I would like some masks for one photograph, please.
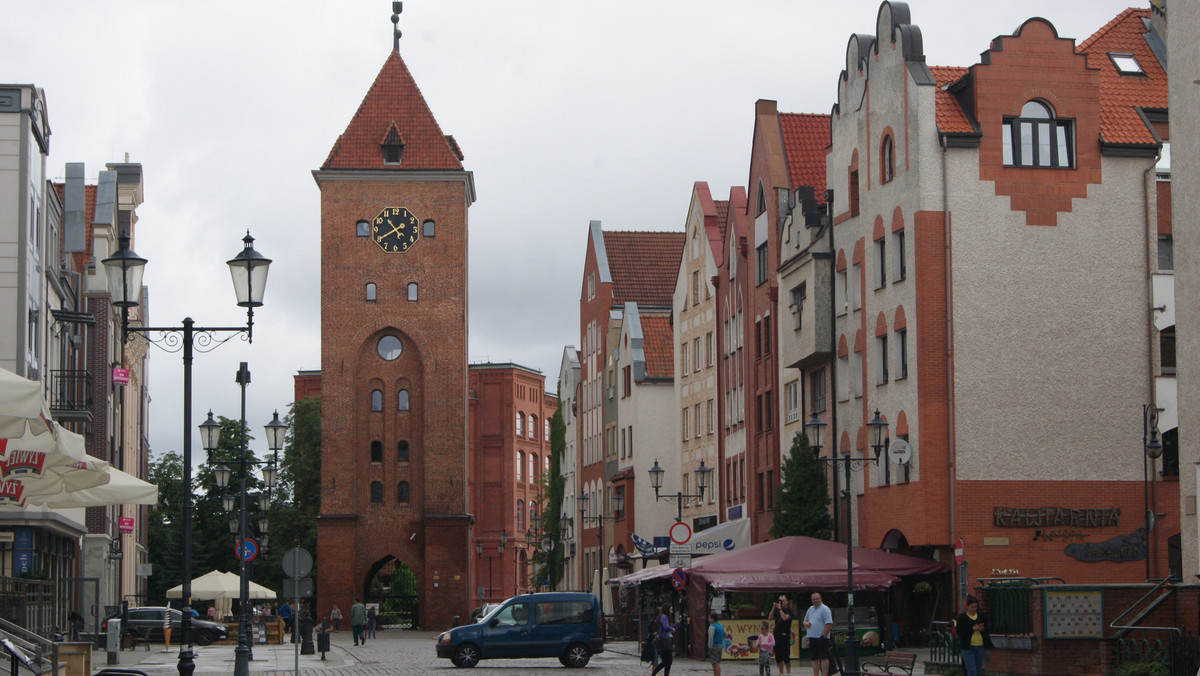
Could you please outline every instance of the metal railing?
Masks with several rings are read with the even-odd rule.
[[[19,667],[23,666],[36,675],[48,673],[58,676],[58,647],[56,643],[33,633],[0,617],[0,646],[0,658],[11,665],[11,673],[15,674],[19,673]]]
[[[90,417],[93,399],[92,394],[92,376],[88,370],[60,370],[50,371],[50,397],[49,405],[56,414],[73,413]]]
[[[928,635],[928,646],[930,650],[930,661],[934,662],[958,664],[961,660],[961,649],[957,638],[954,634],[952,623],[936,621],[931,623]]]

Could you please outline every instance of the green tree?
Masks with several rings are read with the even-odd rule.
[[[555,588],[562,578],[564,570],[564,546],[561,536],[561,523],[560,519],[565,490],[565,478],[561,473],[562,456],[565,450],[565,424],[563,418],[562,401],[560,396],[558,408],[551,420],[551,458],[549,471],[542,475],[542,494],[545,498],[541,516],[541,532],[544,538],[549,538],[555,547],[549,552],[544,552],[539,548],[533,556],[535,579],[530,581],[535,585],[546,583]]]
[[[320,514],[321,466],[321,402],[319,397],[310,397],[293,403],[284,419],[288,427],[283,455],[280,461],[279,478],[268,514],[270,530],[270,545],[260,559],[257,569],[259,583],[281,592],[284,575],[282,569],[283,556],[293,547],[302,547],[314,557],[314,573],[310,576],[315,578],[316,558],[316,517]]]
[[[798,535],[828,540],[832,538],[832,523],[829,511],[831,502],[825,468],[822,463],[813,456],[807,437],[804,433],[796,433],[789,454],[783,464],[770,534],[775,538]]]
[[[182,582],[180,553],[182,548],[183,463],[180,454],[170,452],[150,460],[148,471],[148,482],[158,486],[159,492],[158,503],[149,509],[147,538],[148,546],[148,559],[152,566],[152,574],[147,581],[148,602],[161,602],[165,597],[166,590]]]

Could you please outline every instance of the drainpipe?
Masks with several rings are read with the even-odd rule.
[[[1146,400],[1157,407],[1155,373],[1154,342],[1157,332],[1154,320],[1155,307],[1153,293],[1153,279],[1157,256],[1153,248],[1157,242],[1157,218],[1152,223],[1150,209],[1150,175],[1155,169],[1162,156],[1162,145],[1160,144],[1156,156],[1143,173],[1143,201],[1144,223],[1145,261],[1147,266],[1145,292],[1146,296],[1146,306],[1149,310],[1147,317],[1147,357],[1148,391]],[[1156,512],[1156,482],[1152,480],[1156,472],[1156,459],[1143,456],[1142,461],[1150,463],[1150,509]],[[1154,569],[1151,563],[1153,555],[1157,552],[1157,535],[1147,531],[1147,561],[1150,571]]]
[[[828,216],[828,235],[830,278],[830,378],[829,395],[830,405],[830,430],[829,445],[831,458],[837,458],[838,428],[837,403],[838,399],[837,386],[837,339],[836,318],[837,314],[836,297],[837,274],[836,269],[836,252],[834,240],[834,226],[835,220],[834,199],[835,195],[833,189],[827,189],[824,194]],[[838,484],[838,476],[836,463],[831,463],[833,507],[833,531],[835,538],[840,531]],[[847,505],[850,499],[847,485]]]
[[[947,137],[943,134],[941,138],[942,154],[941,158],[942,170],[942,197],[944,237],[944,253],[946,296],[946,368],[947,372],[948,478],[949,528],[950,540],[952,547],[955,536],[955,491],[956,469],[954,374],[952,276],[951,243],[948,197],[947,152],[948,148]],[[959,591],[967,580],[959,580],[954,590],[955,610],[960,606]],[[958,578],[959,572],[956,568],[954,578]]]

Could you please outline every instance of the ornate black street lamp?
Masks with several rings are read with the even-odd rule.
[[[478,539],[475,542],[475,549],[477,556],[488,560],[489,577],[486,598],[481,598],[481,602],[485,601],[489,602],[492,597],[492,560],[495,558],[500,558],[503,554],[508,537],[506,530],[502,530],[498,540],[497,551],[498,555],[495,557],[489,554],[484,556],[484,545],[482,540]]]
[[[659,495],[665,471],[658,463],[657,458],[649,471],[651,478],[651,483],[655,492],[656,500],[664,500],[674,502],[678,505],[676,522],[682,522],[682,510],[685,505],[690,505],[693,499],[697,505],[702,501],[708,485],[709,475],[712,470],[706,466],[703,460],[696,472],[696,481],[698,492],[694,494],[685,494],[680,490],[674,495]]]
[[[854,612],[853,553],[853,506],[850,490],[851,470],[859,470],[869,463],[878,464],[884,445],[884,440],[888,424],[876,409],[872,420],[866,423],[869,430],[869,437],[874,454],[874,458],[855,458],[845,451],[840,458],[836,456],[836,442],[831,440],[831,457],[823,457],[819,455],[821,447],[820,435],[825,425],[815,414],[804,426],[815,458],[823,462],[827,462],[836,467],[839,462],[844,470],[844,486],[843,495],[846,499],[846,514],[845,525],[847,576],[847,634],[845,642],[845,657],[843,673],[847,676],[857,676],[861,673],[858,657],[859,642],[856,635]]]
[[[195,668],[192,640],[191,592],[192,518],[193,507],[191,453],[191,424],[192,364],[194,351],[208,352],[225,343],[234,335],[244,334],[248,342],[252,342],[253,312],[255,307],[262,306],[270,260],[252,248],[254,240],[248,233],[243,239],[244,249],[227,263],[232,276],[238,306],[247,308],[247,325],[242,327],[195,327],[191,317],[185,318],[180,327],[129,326],[128,309],[139,305],[144,267],[148,261],[130,250],[130,235],[123,231],[118,238],[118,250],[111,256],[101,261],[105,268],[112,305],[121,308],[122,328],[122,345],[134,334],[140,334],[149,342],[168,352],[182,351],[184,372],[183,383],[183,470],[182,563],[181,568],[183,605],[178,672],[181,676],[192,676]],[[216,337],[223,333],[233,334],[222,339]]]
[[[598,526],[598,561],[604,570],[609,564],[607,557],[607,552],[605,552],[603,535],[604,529],[604,522],[617,519],[616,514],[624,511],[624,493],[615,493],[611,498],[611,507],[614,514],[610,515],[601,512],[593,516],[587,515],[587,508],[591,497],[585,492],[581,492],[578,497],[580,514],[581,528],[588,522],[595,522]],[[600,580],[603,585],[603,573]]]
[[[267,543],[269,523],[266,517],[266,509],[270,502],[270,493],[277,483],[278,471],[278,452],[283,448],[286,426],[279,418],[276,410],[272,421],[265,426],[269,451],[273,451],[273,457],[267,461],[249,460],[245,418],[246,388],[250,382],[250,373],[246,362],[241,362],[236,378],[241,391],[241,412],[239,428],[239,449],[240,495],[227,493],[222,498],[224,506],[231,511],[233,501],[239,497],[240,517],[230,517],[231,532],[238,534],[239,574],[240,578],[238,643],[235,649],[235,676],[249,676],[249,663],[252,659],[252,631],[249,598],[249,562],[245,553],[249,520],[247,482],[248,466],[263,465],[262,473],[267,492],[256,495],[256,500],[263,511],[257,522],[260,535],[259,545],[264,548]],[[204,449],[211,455],[219,446],[220,424],[215,421],[210,410],[208,418],[201,426]],[[223,463],[214,468],[214,477],[219,488],[224,489],[228,487],[233,472]]]

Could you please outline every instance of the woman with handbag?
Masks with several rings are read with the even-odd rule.
[[[675,632],[678,628],[679,623],[672,623],[670,618],[672,609],[670,604],[665,603],[655,621],[657,636],[656,646],[660,661],[651,672],[651,676],[655,676],[662,670],[666,676],[670,676],[674,650],[673,637]]]

